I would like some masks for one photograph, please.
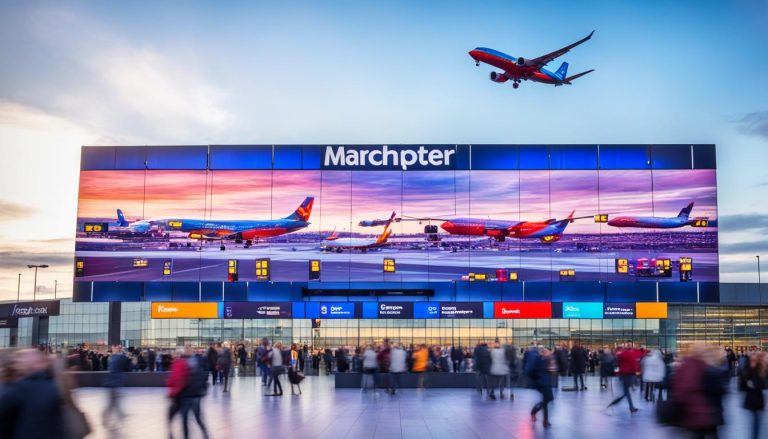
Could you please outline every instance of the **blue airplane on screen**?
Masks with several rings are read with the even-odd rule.
[[[652,216],[648,217],[634,216],[622,216],[614,218],[608,221],[608,225],[620,228],[640,228],[663,229],[679,228],[687,226],[702,227],[716,227],[716,220],[711,221],[707,218],[689,218],[695,202],[692,202],[682,209],[676,217],[660,217]]]
[[[118,221],[133,233],[147,234],[154,231],[185,232],[190,239],[204,240],[216,240],[222,242],[221,250],[225,250],[224,240],[233,240],[238,243],[245,241],[245,248],[250,247],[254,239],[278,236],[296,231],[308,226],[314,200],[314,196],[308,196],[293,213],[281,219],[269,220],[212,220],[177,218],[165,218],[141,220],[128,224],[118,208]]]

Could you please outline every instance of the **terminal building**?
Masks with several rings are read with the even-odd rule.
[[[716,161],[714,145],[205,145],[162,147],[83,147],[82,154],[72,300],[0,305],[0,346],[42,344],[61,349],[81,343],[173,348],[188,343],[199,345],[225,340],[252,345],[264,337],[318,347],[357,346],[389,338],[407,344],[470,345],[495,339],[520,345],[536,342],[551,345],[578,340],[589,346],[612,346],[628,339],[647,346],[678,350],[697,340],[737,347],[768,344],[768,300],[757,284],[720,284],[718,262]]]

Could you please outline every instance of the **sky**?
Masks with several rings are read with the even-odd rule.
[[[55,279],[62,296],[71,292],[80,145],[446,143],[716,143],[718,148],[718,192],[722,281],[756,282],[756,255],[768,255],[768,175],[764,164],[768,155],[768,90],[763,79],[768,67],[768,3],[763,1],[637,2],[493,2],[328,1],[324,2],[38,2],[4,1],[0,4],[0,175],[0,299],[15,299],[19,272],[22,299],[33,296],[33,273],[25,264],[46,262],[52,266],[38,274],[38,294],[52,298]],[[466,52],[477,46],[491,47],[514,56],[537,57],[575,41],[595,29],[593,39],[559,59],[570,63],[569,74],[593,68],[597,71],[561,88],[526,82],[518,89],[489,81],[490,66],[476,67]]]

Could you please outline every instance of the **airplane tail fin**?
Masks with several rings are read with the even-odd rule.
[[[391,230],[390,227],[391,223],[395,220],[396,215],[396,211],[393,211],[388,221],[386,222],[384,230],[381,235],[377,238],[376,243],[377,244],[382,244],[386,243],[387,240],[391,234]]]
[[[334,227],[334,228],[330,236],[329,236],[324,240],[329,241],[330,241],[338,239],[339,237],[336,233],[336,227]]]
[[[686,206],[686,207],[682,209],[678,215],[678,218],[688,218],[691,212],[694,205],[693,201]]]
[[[590,69],[590,70],[579,73],[566,78],[563,81],[563,83],[570,85],[572,81],[583,76],[595,71],[595,69]]]
[[[564,61],[555,73],[555,75],[560,81],[565,80],[567,72],[568,67],[568,63]]]
[[[290,215],[284,218],[290,220],[303,221],[305,222],[309,220],[311,213],[314,200],[314,196],[307,196],[298,208]]]
[[[129,224],[127,220],[125,218],[123,213],[121,209],[117,208],[117,221],[120,227],[127,227]]]

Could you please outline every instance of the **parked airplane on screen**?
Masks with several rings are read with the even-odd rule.
[[[513,80],[513,88],[517,89],[522,80],[529,80],[558,86],[566,84],[570,85],[572,81],[593,71],[592,69],[567,77],[568,62],[563,62],[556,72],[552,72],[543,68],[550,62],[568,52],[575,47],[589,40],[595,32],[593,30],[588,36],[570,45],[545,55],[532,59],[528,59],[521,57],[517,58],[489,48],[478,47],[468,53],[475,61],[477,66],[482,62],[504,70],[500,73],[495,71],[490,73],[490,79],[495,82],[502,83],[509,80]]]
[[[608,225],[621,228],[645,228],[662,229],[679,228],[690,225],[698,227],[716,227],[716,220],[710,221],[706,218],[698,218],[690,219],[689,217],[695,202],[691,202],[678,213],[677,217],[659,217],[621,216],[609,220]]]
[[[221,250],[225,249],[223,240],[233,240],[238,243],[245,241],[245,248],[250,247],[254,239],[272,237],[293,232],[308,226],[314,199],[314,196],[308,196],[292,214],[284,218],[272,220],[209,220],[177,218],[170,218],[142,220],[128,224],[126,228],[135,233],[149,233],[157,230],[188,233],[188,238],[202,240],[222,240]],[[120,219],[122,212],[119,211],[119,221],[125,221],[124,217]]]
[[[321,249],[328,251],[334,251],[340,253],[346,250],[360,250],[364,252],[386,245],[391,232],[390,226],[393,221],[396,221],[396,212],[392,212],[390,218],[384,222],[384,231],[376,238],[340,238],[335,235],[335,232],[321,243]]]
[[[560,240],[568,224],[585,217],[574,218],[574,210],[568,217],[562,220],[552,219],[538,222],[532,221],[521,221],[469,218],[405,218],[401,220],[410,221],[443,221],[440,227],[449,234],[468,236],[487,236],[501,242],[508,238],[537,238],[546,243],[551,243]]]

